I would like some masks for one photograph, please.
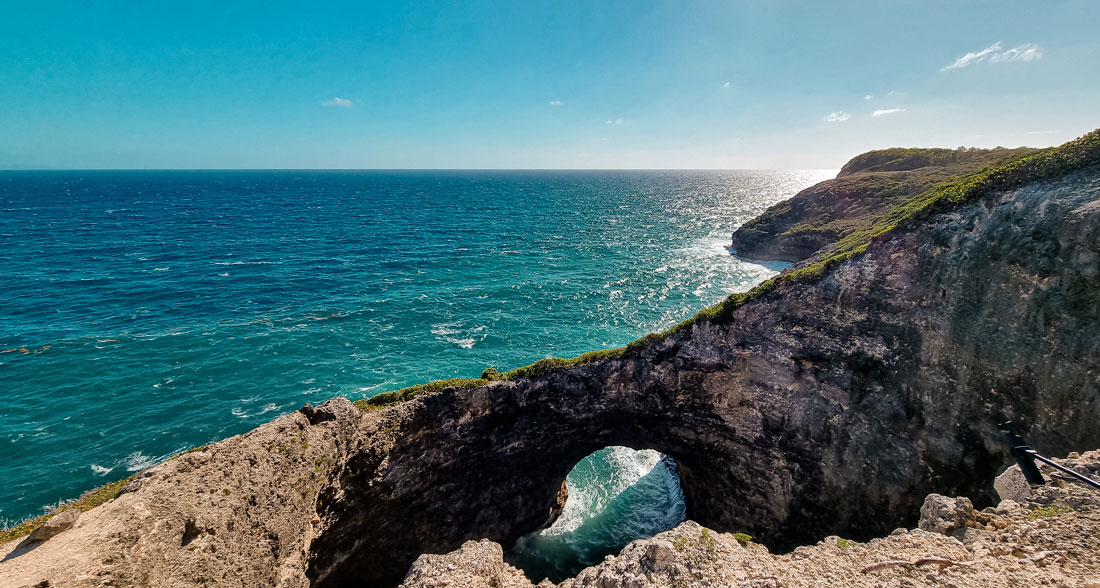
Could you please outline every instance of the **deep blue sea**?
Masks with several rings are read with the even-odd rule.
[[[267,171],[0,172],[0,481],[0,524],[39,514],[44,508],[151,465],[186,448],[241,433],[278,415],[340,394],[354,400],[431,379],[478,376],[485,367],[513,368],[549,356],[569,356],[593,349],[614,347],[677,322],[732,292],[745,290],[779,269],[738,259],[727,250],[731,231],[769,205],[833,174],[827,171],[586,172],[452,171],[363,172]],[[613,511],[627,513],[659,493],[670,519],[683,516],[674,472],[656,454],[610,449],[592,458],[569,478],[573,505],[555,528],[527,541],[551,553],[563,543],[546,537],[609,524],[605,507],[625,492]],[[673,492],[639,492],[646,484]],[[577,547],[574,559],[596,554]]]

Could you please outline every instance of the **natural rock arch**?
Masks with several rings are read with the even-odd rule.
[[[1095,424],[1100,418],[1100,314],[1077,290],[1098,276],[1100,211],[1085,205],[1100,199],[1100,181],[1080,175],[995,196],[932,218],[925,227],[878,243],[857,261],[841,265],[814,286],[782,287],[737,310],[733,323],[721,327],[704,322],[645,349],[639,357],[592,364],[535,378],[433,394],[366,416],[361,444],[350,452],[342,472],[318,498],[318,531],[311,545],[308,575],[316,585],[395,584],[419,553],[450,551],[466,539],[487,537],[505,544],[548,523],[563,480],[577,460],[609,444],[656,449],[678,462],[689,518],[718,530],[747,532],[773,548],[783,549],[836,532],[857,538],[887,531],[914,518],[926,492],[990,496],[986,483],[1006,461],[995,423],[1008,415],[1026,424],[1034,444],[1054,453],[1100,444]]]

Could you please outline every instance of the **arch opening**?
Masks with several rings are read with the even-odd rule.
[[[637,450],[622,446],[610,446],[590,454],[575,465],[566,478],[569,496],[559,517],[548,527],[520,537],[504,554],[508,563],[520,569],[535,583],[547,578],[556,583],[574,576],[586,567],[597,564],[606,556],[616,554],[631,541],[650,537],[674,527],[686,519],[686,507],[676,463],[671,457],[651,449]]]

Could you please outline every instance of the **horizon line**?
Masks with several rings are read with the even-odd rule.
[[[180,171],[248,171],[281,172],[391,172],[426,171],[565,171],[569,172],[584,171],[759,171],[822,171],[839,170],[839,167],[801,167],[751,168],[196,168],[64,168],[42,167],[0,168],[0,173],[7,172],[135,172]]]

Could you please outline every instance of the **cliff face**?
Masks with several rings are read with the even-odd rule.
[[[739,255],[754,259],[797,262],[808,258],[820,249],[869,224],[873,218],[889,211],[897,205],[939,183],[948,182],[985,167],[1011,161],[1035,152],[1030,148],[986,150],[961,148],[957,150],[937,149],[889,149],[873,151],[855,157],[842,168],[836,179],[824,181],[802,191],[790,199],[772,206],[760,216],[738,228],[732,237],[732,246]]]
[[[715,532],[690,521],[658,536],[633,542],[615,556],[561,583],[557,588],[681,588],[685,586],[733,586],[803,588],[842,586],[853,588],[910,587],[914,586],[1031,588],[1040,585],[1094,587],[1100,585],[1100,494],[1082,484],[1051,477],[1048,484],[1029,490],[1029,495],[1006,499],[994,507],[977,510],[966,497],[951,498],[932,494],[924,500],[917,529],[898,528],[886,536],[864,542],[833,536],[778,556],[746,536]],[[531,581],[503,561],[500,546],[487,540],[466,542],[460,549],[444,555],[422,555],[413,565],[401,588],[431,588],[448,585],[468,587],[533,588]],[[1086,475],[1100,475],[1100,450],[1062,460],[1062,464]],[[1016,465],[1002,476],[1024,478]]]
[[[861,255],[840,263],[815,283],[782,283],[733,311],[733,320],[721,325],[703,320],[645,347],[632,357],[598,362],[527,379],[445,390],[362,415],[342,399],[280,418],[250,433],[154,467],[117,499],[84,514],[74,527],[39,545],[25,544],[0,563],[1,584],[19,586],[48,578],[62,585],[97,585],[104,580],[151,585],[194,585],[200,577],[224,586],[395,585],[420,553],[447,553],[469,539],[488,538],[506,545],[551,520],[564,478],[580,458],[609,444],[656,449],[677,459],[690,519],[719,531],[746,532],[771,548],[784,550],[834,534],[860,539],[915,521],[925,495],[934,492],[991,500],[987,481],[1009,461],[995,424],[1007,416],[1021,422],[1029,441],[1048,455],[1100,446],[1100,186],[1100,168],[1094,167],[1056,179],[994,193],[924,219],[918,226],[879,238]]]

